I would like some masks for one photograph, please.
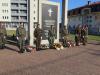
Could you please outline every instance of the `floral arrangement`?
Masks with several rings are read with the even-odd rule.
[[[74,47],[75,45],[75,44],[72,40],[68,40],[67,43],[67,47]]]
[[[48,45],[49,44],[41,44],[40,47],[41,49],[45,49],[49,48]]]
[[[53,49],[54,48],[58,50],[61,50],[65,48],[61,45],[63,44],[58,43],[54,43],[53,45]]]
[[[25,49],[29,50],[30,51],[35,51],[37,50],[33,47],[28,45],[24,47],[26,48]]]

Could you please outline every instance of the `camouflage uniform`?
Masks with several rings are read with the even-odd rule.
[[[16,33],[16,34],[18,42],[18,46],[20,50],[20,51],[22,54],[25,50],[25,45],[26,35],[26,31],[22,24],[17,28]]]
[[[51,28],[48,33],[48,38],[49,44],[49,48],[53,48],[52,47],[54,43],[55,35],[55,33],[52,25]]]
[[[4,48],[6,43],[6,34],[7,36],[6,28],[2,25],[0,25],[0,48]]]
[[[67,31],[66,26],[64,26],[64,28],[62,32],[63,40],[63,46],[65,46],[66,48],[67,44],[68,43],[66,43],[68,39],[68,29]]]
[[[83,45],[86,45],[87,41],[87,33],[88,35],[87,30],[84,25],[81,30],[81,37]]]
[[[36,50],[39,51],[40,49],[41,41],[42,33],[42,29],[39,28],[39,25],[37,25],[37,27],[34,31],[34,35],[36,39],[35,42],[36,40]]]
[[[86,44],[88,41],[87,42],[88,39],[88,27],[89,26],[85,25],[86,35]]]
[[[81,37],[81,27],[78,25],[75,30],[75,38],[76,46],[79,46],[80,45]]]

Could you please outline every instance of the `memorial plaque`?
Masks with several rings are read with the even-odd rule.
[[[57,29],[58,19],[58,15],[57,17],[58,13],[58,6],[57,5],[45,4],[43,2],[42,7],[42,28],[44,32],[43,33],[43,40],[47,40],[48,36],[48,31],[50,28],[52,24],[54,28],[55,37],[57,38]]]

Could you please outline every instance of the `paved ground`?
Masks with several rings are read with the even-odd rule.
[[[28,53],[21,54],[17,53],[18,49],[17,47],[9,45],[7,45],[7,49],[1,50],[0,51],[0,75],[100,75],[100,44],[96,43],[91,43],[86,46],[83,46],[71,48],[67,48],[61,51],[51,50],[45,50],[36,52]]]

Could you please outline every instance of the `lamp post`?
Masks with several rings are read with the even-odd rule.
[[[68,20],[67,19],[68,7],[68,0],[62,0],[62,29],[65,24],[67,27]]]
[[[62,0],[62,12],[61,25],[61,37],[62,37],[62,31],[64,27],[64,24],[67,28],[67,26],[68,21],[67,16],[68,4],[68,0]],[[61,38],[61,39],[62,39],[62,38]]]

